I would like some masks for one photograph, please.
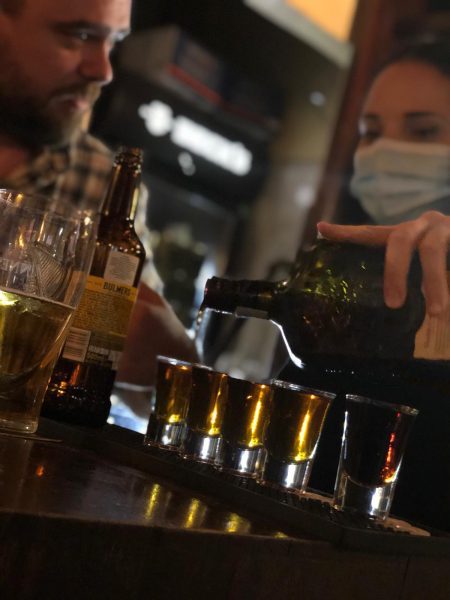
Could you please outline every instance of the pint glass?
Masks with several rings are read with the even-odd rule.
[[[1,189],[0,197],[0,428],[12,431],[34,433],[37,428],[39,415],[45,391],[55,362],[66,337],[71,317],[80,299],[92,258],[97,222],[92,214],[80,211],[71,205],[36,195],[28,195],[13,191]]]

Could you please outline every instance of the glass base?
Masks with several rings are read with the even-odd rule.
[[[274,458],[269,455],[266,461],[262,478],[262,483],[268,485],[298,491],[303,491],[306,487],[308,483],[312,465],[312,460],[307,460],[300,462],[285,462]]]
[[[209,436],[203,433],[191,431],[188,431],[188,433],[182,449],[183,457],[201,462],[219,465],[222,461],[222,453],[223,439],[219,436]]]
[[[221,468],[226,471],[242,477],[250,477],[255,478],[260,477],[264,464],[266,453],[263,447],[250,448],[244,447],[233,447],[229,444],[225,442],[224,455],[222,466]]]
[[[144,438],[144,445],[149,446],[153,446],[169,450],[179,451],[183,443],[186,432],[186,427],[184,423],[167,423],[165,420],[157,418],[153,413],[150,417],[147,432]]]
[[[36,432],[38,428],[38,419],[21,420],[16,420],[4,418],[0,418],[0,432],[4,433],[22,435],[32,434]]]
[[[395,481],[382,486],[374,486],[364,485],[356,482],[346,473],[344,469],[340,469],[337,477],[334,496],[333,505],[335,509],[354,513],[371,518],[383,520],[388,517],[394,495]]]

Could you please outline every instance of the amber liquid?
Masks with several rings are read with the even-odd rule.
[[[191,394],[192,371],[190,366],[186,364],[173,364],[170,362],[159,361],[157,369],[156,392],[155,415],[157,418],[169,424],[176,424],[185,422]]]
[[[0,426],[13,429],[32,432],[36,430],[42,400],[54,362],[60,350],[73,311],[71,307],[54,301],[18,293],[11,290],[0,289]]]
[[[228,378],[228,398],[224,417],[223,430],[224,439],[232,446],[240,446],[248,448],[254,448],[262,446],[267,425],[272,395],[272,388],[268,385],[230,378]]]
[[[330,403],[330,399],[313,394],[275,386],[270,416],[270,420],[265,439],[265,446],[270,456],[280,461],[287,462],[299,462],[313,458],[315,451]]]
[[[192,390],[187,417],[187,423],[189,428],[194,432],[198,432],[210,436],[217,436],[221,434],[223,420],[227,398],[228,386],[228,379],[227,375],[199,367],[194,366],[192,369]]]

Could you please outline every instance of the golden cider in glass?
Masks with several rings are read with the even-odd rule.
[[[228,377],[228,399],[224,416],[223,433],[224,438],[230,446],[238,446],[248,448],[262,447],[267,424],[272,396],[272,390],[271,385]]]
[[[168,424],[177,424],[185,422],[188,409],[191,392],[191,381],[192,369],[190,363],[168,358],[164,358],[158,357],[158,362],[156,386],[156,395],[155,414],[158,419],[163,421]]]
[[[274,389],[269,423],[265,439],[265,446],[269,455],[279,461],[286,462],[301,462],[313,458],[327,412],[334,395],[301,387],[283,382],[274,382],[273,389]]]
[[[36,428],[42,400],[54,364],[64,339],[73,309],[65,304],[40,297],[0,288],[0,396],[1,400],[0,419],[0,426],[7,428],[13,427],[18,430],[34,432]]]
[[[187,424],[190,430],[194,432],[198,432],[210,436],[218,436],[221,434],[228,389],[228,375],[215,371],[200,365],[193,365],[192,370],[192,392],[187,417]]]

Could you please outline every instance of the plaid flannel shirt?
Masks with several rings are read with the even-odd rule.
[[[81,131],[69,146],[53,149],[47,148],[33,159],[31,163],[16,170],[6,180],[0,181],[3,187],[20,190],[25,193],[38,193],[70,202],[82,208],[99,210],[105,194],[111,171],[113,159],[113,154],[105,145],[92,136]]]

